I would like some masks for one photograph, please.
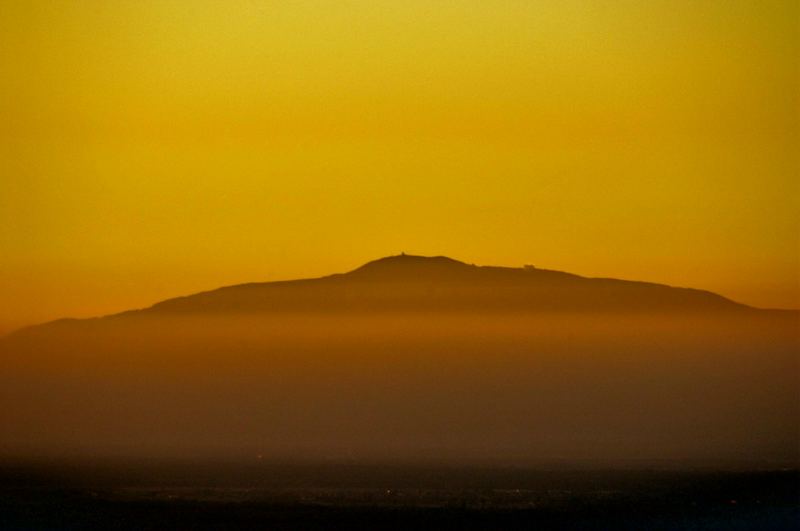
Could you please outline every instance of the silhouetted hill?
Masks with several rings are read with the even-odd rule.
[[[775,465],[798,462],[798,313],[755,310],[708,292],[647,283],[591,278],[532,268],[478,267],[443,257],[400,256],[373,261],[351,272],[314,279],[238,285],[161,302],[149,308],[97,319],[63,320],[26,329],[0,340],[0,455],[53,455],[210,456],[219,458],[332,459],[528,463],[567,459],[590,463],[664,460]]]
[[[537,313],[548,312],[656,313],[661,312],[746,312],[757,310],[704,290],[673,287],[655,283],[602,278],[591,278],[528,266],[521,268],[470,265],[444,256],[428,257],[402,254],[375,260],[347,273],[309,279],[240,284],[162,301],[148,308],[124,312],[109,317],[120,318],[146,314],[199,314],[308,312],[315,313],[424,311]],[[53,322],[63,326],[76,320],[66,319]]]
[[[561,272],[531,268],[513,268],[469,265],[446,257],[430,257],[398,255],[372,261],[351,272],[312,279],[242,284],[164,301],[140,312],[178,313],[303,312],[467,311],[472,312],[550,312],[557,311],[644,312],[747,311],[751,308],[706,291],[624,280],[588,278]]]

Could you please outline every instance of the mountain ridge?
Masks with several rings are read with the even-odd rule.
[[[794,310],[770,310],[751,307],[706,290],[673,286],[652,282],[585,276],[527,265],[523,267],[483,266],[465,263],[446,256],[409,255],[404,253],[372,260],[348,272],[310,278],[236,284],[162,300],[150,306],[87,319],[65,318],[17,329],[6,336],[49,325],[122,318],[135,315],[219,313],[343,312],[420,311],[427,310],[517,312],[577,311],[582,312],[692,312],[696,311],[729,312],[782,312]]]
[[[31,455],[71,452],[99,455],[230,457],[255,454],[276,459],[456,459],[466,463],[506,455],[509,464],[545,458],[609,462],[635,456],[648,459],[724,459],[736,462],[768,459],[782,463],[797,463],[797,312],[782,315],[748,308],[708,292],[612,279],[592,279],[556,271],[471,265],[445,258],[399,256],[374,261],[353,271],[313,279],[240,285],[164,301],[149,308],[101,318],[52,322],[0,340],[0,454]]]
[[[199,302],[204,298],[249,291],[266,291],[255,295],[268,295],[267,290],[303,288],[325,289],[339,283],[344,287],[356,289],[375,284],[399,289],[384,297],[390,301],[408,296],[414,287],[424,286],[420,299],[429,299],[449,288],[464,296],[463,290],[470,291],[467,295],[486,296],[486,293],[474,293],[482,288],[497,291],[495,295],[508,298],[527,288],[539,288],[539,293],[526,292],[525,295],[542,295],[541,288],[547,291],[546,298],[563,297],[567,289],[600,288],[601,291],[640,289],[651,290],[651,295],[688,296],[700,304],[710,304],[723,308],[741,310],[756,310],[751,307],[706,290],[670,286],[653,282],[585,277],[570,273],[527,266],[519,268],[499,266],[480,266],[463,262],[444,256],[425,256],[401,254],[373,260],[351,271],[312,278],[238,284],[165,300],[138,311],[159,311],[202,310],[201,305],[192,308],[186,303]],[[572,304],[556,305],[561,308],[578,307]],[[333,295],[349,297],[352,293],[335,293]],[[585,306],[595,306],[590,299]],[[541,304],[541,297],[535,302]],[[325,302],[334,302],[327,298]]]

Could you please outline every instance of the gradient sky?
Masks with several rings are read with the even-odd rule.
[[[459,1],[114,1],[62,2],[4,1],[0,14],[0,330],[63,316],[90,316],[147,305],[164,298],[233,283],[311,276],[349,270],[372,258],[398,253],[443,254],[475,264],[534,265],[589,275],[648,280],[710,289],[751,305],[800,307],[800,81],[800,10],[796,1]]]

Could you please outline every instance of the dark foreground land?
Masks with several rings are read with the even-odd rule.
[[[0,467],[0,530],[125,529],[262,529],[297,530],[348,529],[746,529],[797,529],[800,525],[800,472],[793,470],[734,471],[618,470],[563,469],[546,471],[505,467],[473,468],[402,466],[231,464],[164,463],[92,464],[5,464]]]

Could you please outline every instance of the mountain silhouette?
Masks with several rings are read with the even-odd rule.
[[[749,308],[709,292],[641,282],[586,278],[571,274],[541,269],[476,266],[441,256],[433,257],[399,255],[379,259],[368,263],[348,273],[303,280],[243,284],[161,302],[146,310],[150,312],[270,312],[293,311],[331,312],[350,311],[423,311],[428,310],[517,312],[523,311],[743,311]]]
[[[401,255],[374,260],[350,272],[310,279],[237,285],[160,302],[148,308],[93,319],[63,320],[23,329],[0,340],[0,455],[47,456],[67,452],[83,455],[234,457],[261,454],[277,459],[450,460],[465,462],[499,459],[509,464],[563,459],[598,463],[664,459],[761,463],[799,463],[797,420],[800,410],[797,386],[798,312],[758,310],[705,291],[641,282],[591,278],[544,269],[474,266],[448,258]]]
[[[162,301],[148,308],[125,312],[111,316],[115,318],[152,314],[204,314],[310,312],[314,313],[420,311],[485,312],[635,312],[748,312],[756,309],[704,290],[673,287],[661,284],[605,278],[589,278],[568,273],[526,266],[522,268],[471,265],[443,256],[426,257],[402,254],[371,261],[352,271],[318,278],[241,284]]]

